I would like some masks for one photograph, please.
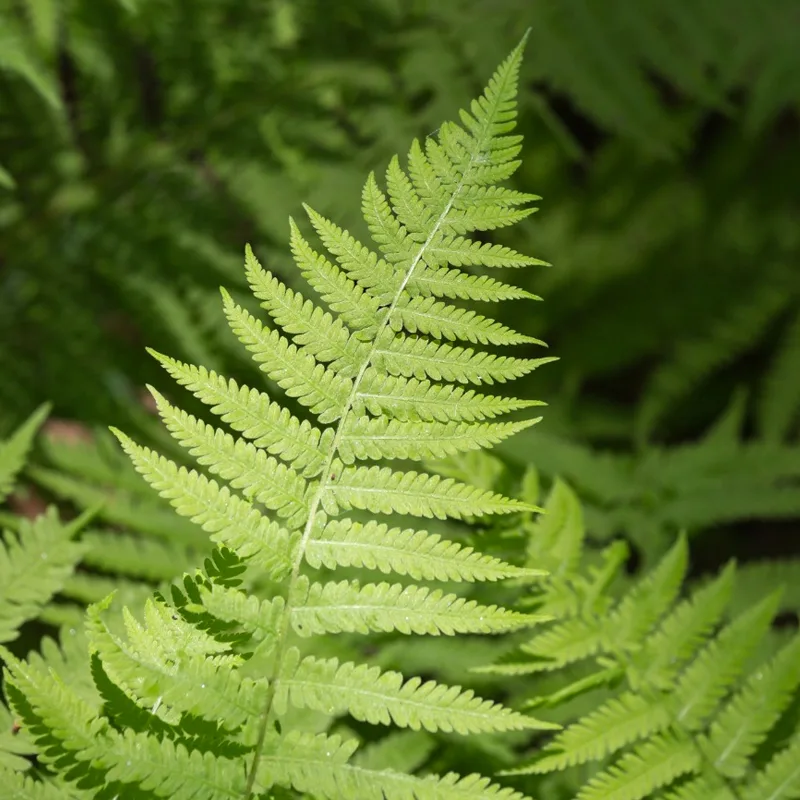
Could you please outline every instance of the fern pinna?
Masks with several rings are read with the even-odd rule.
[[[554,776],[574,800],[790,800],[800,795],[800,635],[770,632],[779,604],[779,592],[773,592],[735,616],[727,613],[737,586],[734,563],[682,600],[679,595],[688,565],[687,543],[682,536],[654,569],[631,585],[623,576],[628,547],[617,541],[600,554],[584,552],[582,512],[576,497],[564,483],[556,482],[546,504],[547,513],[529,522],[529,559],[549,570],[549,575],[535,585],[524,606],[555,618],[521,646],[519,653],[480,671],[528,677],[537,696],[527,704],[529,708],[556,707],[555,718],[567,725],[529,759],[509,775]]]
[[[463,734],[550,727],[464,690],[359,664],[305,655],[309,637],[374,631],[413,634],[499,633],[532,624],[539,618],[413,584],[326,579],[320,569],[365,568],[420,580],[491,581],[522,574],[521,570],[420,529],[393,527],[370,517],[375,513],[440,518],[515,512],[532,506],[442,476],[368,463],[388,459],[424,460],[488,446],[536,421],[491,421],[500,415],[534,405],[469,388],[512,380],[547,360],[498,355],[468,344],[510,345],[535,342],[495,321],[440,298],[491,301],[529,297],[528,293],[463,267],[521,267],[539,262],[501,246],[481,243],[467,234],[515,223],[531,213],[534,196],[496,185],[516,170],[521,137],[513,135],[521,44],[498,69],[482,95],[461,118],[409,152],[407,173],[394,158],[387,171],[388,198],[370,175],[362,194],[363,213],[380,255],[309,208],[308,217],[331,258],[316,252],[292,223],[291,248],[302,274],[333,314],[286,287],[246,252],[246,277],[276,327],[271,329],[222,292],[230,326],[273,382],[316,417],[316,423],[295,416],[271,397],[205,369],[155,354],[169,373],[241,435],[237,437],[176,408],[154,390],[159,412],[171,433],[207,471],[188,470],[116,433],[140,473],[185,516],[205,528],[218,548],[202,570],[146,604],[143,624],[124,609],[125,636],[105,612],[110,600],[90,608],[87,622],[97,694],[90,699],[9,655],[7,695],[20,719],[39,744],[41,757],[77,790],[93,797],[266,798],[287,791],[329,798],[448,799],[521,797],[476,774],[414,777],[400,772],[370,770],[353,757],[357,742],[299,724],[309,710],[331,717],[348,714],[357,721]]]

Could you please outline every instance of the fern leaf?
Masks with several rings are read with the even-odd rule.
[[[358,460],[375,459],[407,459],[420,460],[445,458],[456,453],[487,448],[540,421],[536,419],[519,422],[487,423],[426,422],[406,421],[378,418],[355,417],[343,425],[338,456],[348,465]]]
[[[31,778],[20,773],[0,770],[0,783],[4,788],[8,800],[83,800],[92,796],[87,792],[73,791],[61,784],[39,781],[35,781]]]
[[[757,747],[766,737],[792,698],[800,682],[800,637],[795,637],[775,658],[769,665],[753,672],[745,685],[728,703],[711,725],[708,738],[708,754],[717,770],[726,777],[740,779],[746,775],[750,759]]]
[[[257,715],[265,700],[266,685],[247,679],[240,679],[238,671],[228,668],[238,660],[225,653],[226,647],[183,621],[162,605],[148,601],[145,607],[146,627],[142,626],[128,611],[123,612],[129,641],[125,642],[112,634],[100,617],[100,611],[108,605],[104,603],[89,609],[88,631],[91,650],[100,655],[104,670],[110,679],[140,706],[150,708],[168,723],[178,724],[181,713],[188,713],[215,722],[219,720],[226,729],[236,729],[252,716]]]
[[[520,795],[476,775],[415,776],[367,769],[354,758],[355,742],[303,729],[345,712],[361,722],[465,734],[514,733],[552,727],[465,690],[355,662],[304,655],[330,633],[432,635],[506,633],[550,619],[547,614],[525,614],[425,586],[350,579],[326,583],[313,567],[374,569],[423,579],[475,581],[537,575],[534,563],[523,571],[427,532],[341,517],[348,510],[449,519],[538,511],[537,507],[456,478],[365,463],[372,459],[429,459],[487,447],[537,421],[485,421],[534,404],[474,393],[473,385],[510,381],[553,359],[530,359],[484,352],[477,345],[513,345],[534,341],[491,319],[431,298],[437,291],[470,300],[528,296],[527,292],[463,273],[458,266],[522,267],[539,261],[468,234],[514,223],[531,213],[528,195],[490,186],[516,170],[522,139],[511,134],[522,43],[499,68],[462,123],[443,125],[438,140],[412,145],[407,174],[397,159],[387,169],[387,194],[371,174],[362,192],[362,212],[373,239],[368,246],[307,206],[306,210],[325,252],[319,255],[291,222],[291,246],[296,264],[326,307],[319,306],[263,269],[248,248],[245,257],[249,286],[270,318],[268,326],[223,290],[223,308],[229,326],[279,392],[318,418],[315,424],[291,415],[278,401],[209,370],[154,354],[170,374],[240,436],[212,426],[153,393],[166,428],[203,469],[188,469],[113,430],[135,469],[183,517],[207,532],[220,549],[199,569],[144,605],[144,622],[123,609],[124,636],[103,614],[109,601],[98,603],[89,613],[88,636],[92,657],[90,700],[81,705],[43,668],[34,675],[16,662],[9,667],[8,692],[37,743],[70,783],[100,795],[243,800],[303,793],[329,798],[382,797],[388,800],[522,800]],[[87,594],[98,589],[95,577],[75,590]],[[437,341],[452,338],[476,344],[468,349]]]
[[[209,752],[191,751],[181,743],[175,744],[168,738],[162,739],[128,730],[121,734],[114,732],[102,744],[98,743],[89,753],[97,764],[106,768],[109,781],[118,786],[134,785],[145,791],[152,791],[158,797],[168,797],[172,800],[239,800],[245,794],[245,779],[238,759],[222,757]]]
[[[324,451],[333,435],[330,431],[323,431],[310,425],[306,420],[300,420],[262,393],[254,389],[238,385],[233,381],[204,368],[184,364],[154,351],[150,351],[173,377],[192,392],[225,422],[255,444],[291,463],[295,469],[310,477],[318,473],[324,461]]]
[[[333,715],[348,713],[356,719],[373,724],[393,724],[417,730],[456,732],[462,734],[544,728],[551,726],[478,697],[472,691],[414,678],[407,680],[398,672],[381,672],[380,668],[346,662],[341,664],[336,658],[324,660],[308,657],[301,660],[299,652],[295,650],[284,663],[284,671],[275,701],[277,714],[285,713],[290,706],[311,708]]]
[[[108,723],[99,716],[99,710],[60,681],[54,681],[51,672],[42,666],[20,661],[2,647],[0,653],[5,665],[5,693],[11,708],[34,742],[41,760],[67,773],[76,768],[84,774],[84,786],[99,786],[103,784],[102,771],[79,763],[79,754],[87,752],[107,736]]]
[[[49,412],[49,405],[42,405],[14,433],[10,438],[0,444],[0,502],[6,499],[12,490],[17,474],[23,467],[34,437]]]
[[[430,295],[452,299],[472,300],[478,302],[497,302],[516,299],[540,299],[539,297],[515,286],[506,284],[491,277],[466,273],[459,269],[442,267],[431,267],[424,264],[409,282],[409,288],[423,295]]]
[[[586,716],[578,723],[569,727],[552,741],[539,759],[524,768],[517,770],[512,774],[546,773],[560,770],[589,761],[602,759],[636,740],[652,736],[669,727],[671,719],[666,706],[653,703],[649,697],[626,693],[603,704]]]
[[[422,333],[441,339],[454,340],[458,339],[483,344],[512,345],[526,343],[542,344],[539,340],[518,333],[496,321],[480,315],[473,311],[446,304],[429,297],[427,298],[409,298],[407,303],[398,306],[390,320],[390,324],[397,329],[403,328],[411,334]]]
[[[683,674],[677,684],[674,697],[677,720],[685,727],[691,729],[697,727],[712,712],[727,688],[740,676],[746,661],[757,643],[769,627],[778,604],[778,595],[767,598],[731,623],[705,649]]]
[[[181,513],[210,533],[213,541],[234,551],[244,559],[259,554],[265,568],[273,570],[276,575],[282,575],[290,566],[290,536],[288,532],[258,512],[253,505],[233,494],[225,487],[219,487],[216,482],[178,465],[148,449],[138,445],[116,429],[112,429],[138,470],[149,483]]]
[[[545,505],[555,515],[528,526],[533,555],[557,542],[562,528],[567,541],[562,562],[546,563],[557,573],[534,585],[526,606],[540,613],[565,613],[567,618],[544,626],[539,634],[519,647],[520,661],[512,651],[483,672],[519,676],[546,671],[551,693],[540,692],[526,707],[555,706],[580,696],[585,704],[575,719],[541,748],[530,761],[504,773],[518,775],[562,773],[576,800],[635,800],[657,796],[669,800],[720,800],[793,797],[783,793],[798,773],[790,765],[789,752],[796,758],[798,751],[792,739],[800,675],[800,637],[794,635],[769,664],[757,650],[769,632],[780,601],[776,592],[719,627],[733,606],[735,572],[732,564],[686,599],[679,601],[679,588],[687,567],[687,547],[683,536],[652,571],[633,583],[621,581],[622,599],[613,606],[610,594],[623,567],[624,548],[609,547],[605,558],[580,553],[582,526],[572,493],[556,483]],[[601,762],[596,773],[586,766],[593,761]],[[581,660],[574,670],[556,672]]]
[[[303,237],[294,221],[290,220],[291,235],[290,240],[293,256],[302,274],[333,311],[337,313],[343,321],[357,331],[369,330],[378,323],[380,302],[366,292],[337,267],[311,248]]]
[[[340,319],[336,318],[303,298],[301,294],[288,288],[279,280],[260,266],[251,249],[247,247],[245,260],[247,277],[254,295],[262,301],[261,306],[268,311],[276,323],[285,331],[293,335],[293,340],[318,361],[329,363],[329,368],[342,375],[353,378],[364,358],[368,345],[353,338],[351,332]]]
[[[640,800],[649,796],[657,789],[696,769],[700,761],[699,753],[689,740],[669,734],[660,734],[626,754],[612,767],[596,776],[578,793],[576,800]]]
[[[538,510],[534,507],[488,491],[434,475],[412,471],[396,472],[387,467],[347,467],[330,487],[330,495],[335,505],[330,507],[332,512],[337,506],[344,510],[357,509],[368,510],[374,513],[397,513],[444,519],[448,517],[457,518],[493,513],[502,514],[525,510]]]
[[[511,577],[541,575],[537,570],[523,570],[459,544],[421,530],[395,528],[373,521],[362,523],[346,519],[330,520],[323,528],[312,536],[306,552],[306,560],[313,567],[337,568],[351,566],[410,576],[416,580],[465,581],[493,581]]]
[[[637,584],[608,618],[607,627],[610,649],[630,641],[637,642],[656,623],[671,605],[680,590],[688,564],[688,548],[686,539],[682,536],[668,554],[648,576]]]
[[[362,389],[357,396],[357,400],[363,403],[367,410],[376,415],[387,415],[397,419],[448,422],[472,422],[496,417],[514,411],[542,404],[538,401],[518,400],[489,395],[477,394],[472,390],[456,386],[449,386],[411,379],[388,376],[378,377],[375,373],[365,376]]]
[[[800,736],[796,735],[791,743],[770,761],[764,769],[760,772],[744,787],[743,796],[746,800],[782,800],[786,798],[794,799],[800,792]]]
[[[317,363],[313,355],[291,343],[289,339],[275,331],[268,331],[259,320],[233,301],[229,294],[223,293],[224,307],[232,330],[251,352],[261,367],[289,396],[294,397],[318,416],[320,423],[333,422],[340,417],[349,399],[352,389],[352,381]]]
[[[15,533],[8,531],[0,540],[0,642],[9,642],[14,640],[22,623],[35,616],[50,598],[62,588],[85,552],[86,546],[72,540],[76,533],[85,522],[86,518],[80,518],[68,526],[59,521],[55,509],[50,508],[45,514],[34,520],[20,520],[19,530]]]
[[[452,635],[456,633],[495,633],[517,629],[541,621],[540,617],[507,610],[494,606],[483,606],[474,601],[422,587],[386,583],[361,585],[356,581],[343,581],[336,583],[317,584],[299,583],[298,596],[291,611],[294,630],[301,636],[346,632],[367,633],[371,630],[386,631],[397,631],[404,634]]]
[[[543,632],[532,641],[521,646],[521,651],[535,659],[530,665],[530,671],[553,670],[584,659],[595,654],[601,649],[604,642],[604,636],[594,621],[579,619],[572,619],[561,623],[557,623]]]
[[[398,288],[400,276],[390,265],[344,230],[309,207],[304,206],[311,222],[327,250],[336,257],[338,264],[357,284],[368,292],[382,304],[391,298]]]
[[[442,777],[434,775],[419,777],[388,771],[371,771],[347,763],[355,748],[352,743],[344,742],[338,737],[292,732],[284,738],[270,737],[267,741],[264,757],[259,769],[259,787],[265,790],[276,783],[331,800],[361,797],[381,797],[387,800],[512,800],[523,800],[523,796],[511,789],[492,784],[486,779],[474,774],[463,777],[450,773]]]
[[[160,414],[167,428],[181,445],[187,448],[200,464],[207,465],[212,473],[219,475],[235,489],[244,489],[247,498],[262,503],[283,517],[291,518],[305,513],[307,508],[305,497],[307,486],[306,481],[290,467],[283,465],[252,444],[233,437],[221,430],[213,428],[189,414],[173,407],[155,390],[148,386],[155,400]]]
[[[383,364],[390,374],[410,378],[438,380],[462,383],[484,384],[502,383],[525,375],[542,365],[555,360],[555,358],[525,359],[496,355],[482,351],[442,344],[415,336],[397,335],[385,345],[376,347],[376,364]]]
[[[550,573],[553,579],[574,574],[578,568],[584,536],[584,530],[582,509],[574,492],[562,480],[556,480],[548,497],[544,513],[535,523],[535,534],[529,535],[528,560],[532,563],[538,563]]]
[[[657,685],[668,686],[686,662],[705,641],[721,618],[729,601],[733,587],[735,572],[731,564],[714,581],[678,606],[664,621],[659,631],[649,639],[642,656],[643,679]]]

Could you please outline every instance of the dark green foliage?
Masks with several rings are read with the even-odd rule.
[[[793,38],[794,0],[730,0],[525,2],[349,2],[341,11],[312,0],[271,0],[188,5],[141,0],[110,3],[9,0],[2,7],[4,46],[0,83],[8,100],[0,110],[0,147],[4,168],[17,186],[0,194],[0,228],[3,232],[2,416],[19,419],[40,399],[53,399],[58,415],[107,422],[133,414],[144,382],[155,380],[154,366],[142,356],[142,341],[187,361],[236,373],[241,359],[223,328],[215,293],[219,282],[243,288],[233,253],[248,238],[268,266],[286,276],[284,209],[296,211],[302,198],[325,214],[335,211],[341,194],[357,189],[364,171],[387,158],[411,135],[428,135],[453,108],[455,97],[472,94],[509,37],[532,25],[532,56],[526,66],[521,101],[529,155],[525,179],[558,200],[558,212],[510,233],[507,242],[518,249],[543,248],[558,268],[534,287],[549,303],[522,331],[551,341],[567,364],[544,379],[571,436],[623,440],[697,432],[722,410],[734,381],[754,384],[749,415],[770,439],[793,437],[797,421],[797,226],[793,199],[800,168],[795,148],[800,79]],[[633,429],[629,397],[644,392]],[[586,383],[604,402],[585,392],[573,407],[567,402]],[[340,220],[358,233],[355,214]],[[86,382],[103,389],[85,397]],[[570,167],[576,157],[580,164],[579,182]],[[576,124],[571,103],[584,116]]]

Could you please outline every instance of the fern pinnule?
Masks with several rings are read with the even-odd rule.
[[[356,757],[357,741],[302,728],[300,709],[328,720],[345,714],[360,722],[466,735],[553,727],[463,689],[340,658],[311,656],[317,636],[387,633],[441,636],[511,632],[543,621],[544,615],[510,610],[433,587],[413,584],[414,580],[477,582],[538,574],[536,568],[522,570],[426,531],[394,522],[397,516],[450,519],[538,510],[535,506],[461,480],[383,462],[427,461],[488,448],[539,420],[498,420],[535,403],[475,392],[473,386],[507,382],[549,361],[480,349],[542,343],[447,299],[500,301],[530,294],[460,267],[522,267],[542,262],[469,235],[521,221],[531,212],[532,196],[494,185],[515,171],[522,138],[512,135],[521,44],[498,69],[481,98],[434,139],[412,145],[406,173],[396,158],[389,163],[386,194],[372,174],[363,186],[362,211],[373,241],[368,246],[310,208],[305,210],[326,254],[318,253],[291,220],[290,243],[297,267],[327,308],[286,286],[246,248],[244,274],[269,319],[261,320],[223,289],[223,309],[232,330],[276,389],[275,398],[208,370],[153,353],[167,371],[238,435],[186,413],[152,389],[159,414],[173,438],[201,467],[191,470],[115,431],[136,469],[179,513],[207,532],[218,549],[207,566],[172,586],[170,603],[160,594],[145,604],[143,623],[125,609],[123,632],[111,627],[105,601],[90,608],[87,627],[96,685],[110,703],[77,714],[96,741],[66,730],[42,707],[27,702],[25,667],[15,662],[8,668],[12,696],[25,726],[47,738],[49,763],[70,763],[68,779],[98,781],[159,797],[250,798],[284,790],[331,798],[473,800],[522,797],[477,775],[418,776],[366,768]],[[352,567],[391,576],[382,582],[352,577]],[[386,524],[367,517],[390,514]]]

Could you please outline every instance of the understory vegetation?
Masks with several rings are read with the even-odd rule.
[[[6,0],[0,4],[0,662],[0,782],[11,798],[260,798],[631,800],[789,800],[800,797],[800,443],[800,233],[797,204],[800,85],[796,2],[735,0],[500,2],[215,2]]]

